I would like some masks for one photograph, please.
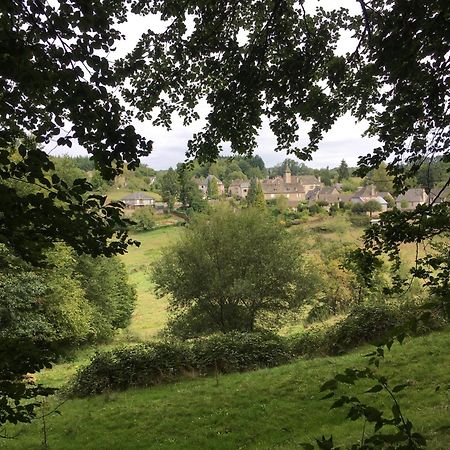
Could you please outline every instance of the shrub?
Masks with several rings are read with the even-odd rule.
[[[382,303],[370,305],[358,305],[354,307],[346,318],[336,324],[328,333],[330,345],[329,350],[330,354],[338,354],[364,343],[373,343],[387,336],[398,326],[403,322],[398,307],[389,306]]]
[[[291,359],[285,341],[280,336],[270,333],[244,333],[234,332],[223,335],[214,335],[204,339],[200,339],[194,342],[192,349],[196,367],[200,372],[209,373],[216,370],[221,373],[227,373],[251,370],[266,367],[273,367],[287,362]]]
[[[133,222],[135,222],[132,228],[136,231],[148,231],[154,228],[155,226],[154,211],[152,207],[141,207],[133,212],[132,217]]]
[[[288,338],[289,349],[292,354],[296,356],[311,357],[329,354],[328,349],[329,345],[328,340],[327,328],[323,327],[312,327],[298,334],[292,336]]]
[[[96,353],[91,359],[89,364],[79,370],[68,388],[69,395],[81,397],[98,394],[111,390],[123,390],[130,387],[155,385],[181,376],[185,372],[191,370],[192,357],[189,346],[185,343],[172,341],[168,342],[145,344],[139,344],[106,352]]]
[[[226,373],[250,370],[266,367],[273,367],[289,361],[291,357],[285,339],[270,333],[243,333],[236,332],[223,335],[213,335],[209,337],[188,342],[170,341],[155,343],[139,344],[93,355],[89,365],[79,370],[67,389],[68,395],[82,397],[99,394],[111,390],[122,390],[135,386],[149,386],[171,381],[180,377],[187,373],[207,374],[214,373]]]
[[[357,227],[367,227],[370,223],[370,219],[368,216],[364,215],[352,214],[350,217],[350,221],[352,224],[353,225]]]

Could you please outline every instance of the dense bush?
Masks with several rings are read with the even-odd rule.
[[[277,366],[288,362],[297,356],[308,357],[341,354],[364,343],[375,343],[380,339],[389,335],[397,326],[407,324],[409,319],[415,316],[414,307],[409,314],[402,314],[399,307],[385,304],[355,306],[348,316],[334,325],[326,327],[312,327],[294,336],[283,337],[270,333],[248,333],[232,332],[184,342],[176,340],[135,345],[97,354],[93,356],[89,365],[80,369],[66,390],[69,395],[81,397],[98,394],[112,390],[121,390],[136,386],[148,386],[173,381],[184,376],[195,376],[237,372]],[[431,328],[438,328],[443,323],[435,317],[431,326],[417,330],[424,333]]]
[[[374,343],[390,334],[393,330],[404,322],[404,317],[397,306],[389,306],[381,303],[370,305],[358,305],[353,308],[346,318],[339,322],[328,331],[329,351],[330,354],[339,354],[364,343]]]
[[[151,207],[141,207],[133,212],[131,217],[135,225],[132,225],[132,229],[136,231],[148,231],[153,229],[156,224],[154,214],[154,209]]]
[[[351,215],[350,216],[350,221],[352,224],[353,225],[357,227],[367,227],[370,223],[370,218],[367,216],[365,215],[353,214]]]
[[[286,343],[280,336],[270,333],[244,333],[235,332],[222,335],[214,335],[194,342],[192,348],[196,368],[202,373],[208,373],[216,370],[221,373],[226,373],[250,370],[265,367],[273,367],[289,361],[290,355],[287,350]]]
[[[46,253],[46,266],[40,268],[32,267],[24,261],[5,253],[3,257],[9,262],[8,266],[0,268],[0,346],[4,341],[29,339],[35,342],[43,342],[61,350],[70,348],[83,343],[103,340],[111,336],[116,329],[126,327],[130,320],[136,298],[134,288],[129,285],[126,271],[122,263],[115,258],[78,256],[66,245],[58,244]]]
[[[76,396],[85,396],[98,394],[110,390],[121,390],[134,386],[148,386],[170,381],[188,373],[199,374],[222,373],[251,370],[264,367],[273,367],[289,361],[290,357],[286,343],[281,337],[268,333],[236,333],[221,335],[216,335],[190,342],[169,341],[165,342],[141,344],[96,354],[91,360],[90,364],[79,371],[68,389],[70,394]]]

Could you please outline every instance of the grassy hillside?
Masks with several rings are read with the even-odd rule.
[[[129,330],[130,334],[140,339],[147,339],[155,336],[156,333],[163,328],[166,320],[166,310],[167,302],[163,299],[157,299],[153,292],[153,287],[150,278],[151,265],[161,254],[162,249],[176,241],[184,230],[178,227],[176,228],[165,228],[149,232],[132,235],[131,237],[141,242],[140,247],[131,247],[126,255],[122,256],[122,260],[126,264],[130,276],[130,280],[137,289],[138,301]]]
[[[127,195],[133,192],[137,192],[127,189],[116,189],[114,188],[109,190],[106,194],[109,200],[112,201],[118,201],[120,200]],[[155,192],[154,192],[149,191],[145,193],[152,197],[157,201],[162,201],[161,195]]]
[[[86,399],[68,401],[59,408],[61,415],[51,414],[46,419],[49,448],[54,449],[198,449],[297,449],[300,442],[311,441],[316,436],[333,434],[339,444],[354,442],[361,436],[361,423],[344,421],[344,410],[329,411],[330,400],[320,400],[319,386],[333,374],[349,366],[361,366],[363,354],[369,349],[363,348],[347,356],[303,361],[277,368],[211,378],[197,379],[146,389],[137,389]],[[407,341],[403,346],[395,345],[381,369],[394,383],[408,380],[412,386],[399,394],[401,405],[406,415],[429,440],[429,449],[450,449],[449,381],[448,370],[450,363],[450,330],[441,332]],[[9,433],[19,433],[16,440],[0,440],[0,449],[40,449],[42,440],[42,421],[37,420],[34,424],[7,428]],[[363,394],[366,387],[358,386],[352,392],[365,398],[374,394]],[[46,408],[50,410],[56,404],[53,399]],[[391,405],[385,397],[386,410]]]

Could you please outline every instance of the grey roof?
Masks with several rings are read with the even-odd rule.
[[[376,197],[379,195],[376,189],[373,185],[369,185],[361,188],[354,194],[353,194],[352,198],[367,198]]]
[[[317,177],[316,177],[312,175],[304,175],[302,176],[297,176],[297,183],[302,184],[307,184],[305,185],[312,184],[321,184]]]
[[[396,202],[400,202],[404,200],[408,201],[409,202],[425,202],[429,199],[423,188],[412,188],[407,190],[404,194],[400,194],[396,199]]]
[[[429,196],[431,202],[438,204],[444,201],[449,201],[450,199],[450,188],[445,188],[447,189],[442,190],[442,188],[433,188],[435,189],[431,189]]]
[[[154,200],[154,198],[150,196],[143,192],[135,192],[127,195],[122,198],[121,201],[136,200]]]
[[[339,192],[334,192],[335,190],[337,191],[337,189],[333,186],[323,186],[320,190],[319,195],[331,195],[333,194],[337,195],[338,193]]]
[[[218,184],[223,184],[221,180],[217,177],[214,175],[208,175],[206,179],[207,183],[208,181],[208,184],[211,179],[215,179]]]
[[[305,196],[306,200],[311,200],[316,199],[318,194],[321,189],[321,188],[317,186],[313,189],[308,191]]]
[[[379,196],[376,198],[376,202],[377,201],[382,205],[386,205],[388,204],[386,200],[381,196]]]

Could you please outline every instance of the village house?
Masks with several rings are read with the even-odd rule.
[[[381,207],[381,211],[386,211],[388,207],[388,203],[387,202],[376,189],[374,185],[369,185],[361,188],[350,197],[350,202],[354,204],[357,203],[366,203],[370,201],[377,201]]]
[[[316,188],[320,188],[322,184],[319,179],[314,176],[292,176],[290,169],[287,165],[283,177],[278,177],[271,179],[264,179],[261,184],[265,199],[268,200],[281,196],[286,197],[291,204],[296,204],[301,201],[305,201],[307,193]]]
[[[435,204],[439,204],[445,201],[450,201],[450,188],[443,189],[441,188],[435,188],[430,190],[429,197],[429,202]]]
[[[247,180],[233,180],[230,185],[228,190],[228,194],[233,197],[246,198],[250,187],[250,182]]]
[[[424,189],[422,188],[412,188],[407,190],[404,194],[400,194],[396,199],[396,207],[400,209],[415,209],[419,205],[424,204],[428,202],[429,198]]]
[[[337,204],[342,200],[342,196],[339,190],[334,186],[324,186],[322,187],[317,187],[309,191],[306,195],[306,199],[309,203],[320,202],[325,202],[331,205],[333,204]]]
[[[155,202],[154,198],[150,196],[143,192],[136,192],[127,195],[120,200],[123,202],[127,208],[137,208],[147,206],[153,206]]]
[[[207,196],[208,190],[208,186],[211,180],[214,178],[217,184],[219,195],[223,195],[225,192],[225,188],[223,182],[214,175],[208,175],[208,177],[204,178],[198,178],[194,179],[195,182],[199,188],[202,193],[203,197],[206,198]]]

